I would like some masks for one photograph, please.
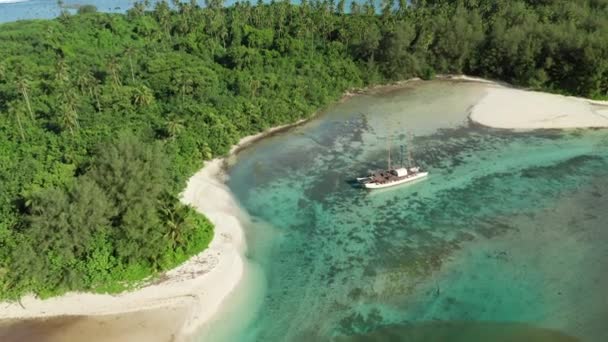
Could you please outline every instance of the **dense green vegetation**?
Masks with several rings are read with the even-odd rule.
[[[176,200],[188,176],[201,166],[203,160],[225,153],[240,137],[308,116],[341,95],[346,89],[418,76],[429,79],[436,73],[465,73],[494,78],[524,86],[597,98],[608,96],[608,0],[486,1],[482,0],[386,2],[378,9],[371,2],[346,5],[345,1],[302,2],[298,7],[287,2],[253,5],[246,3],[223,9],[219,0],[208,1],[206,8],[174,0],[175,10],[163,1],[149,11],[139,3],[125,15],[101,14],[88,5],[72,16],[64,14],[56,20],[9,23],[0,26],[0,298],[15,298],[29,291],[48,296],[71,290],[116,291],[181,262],[207,245],[213,232],[210,223]]]

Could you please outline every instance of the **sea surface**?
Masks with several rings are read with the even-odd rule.
[[[28,19],[49,19],[57,17],[61,11],[56,0],[0,0],[0,23]],[[77,7],[84,5],[95,5],[99,11],[114,13],[124,13],[133,6],[136,0],[64,0],[64,4],[69,12],[75,13]],[[235,0],[229,0],[224,3],[227,6],[235,3]],[[150,0],[151,9],[158,0]],[[205,1],[199,0],[198,3],[203,5]]]
[[[57,17],[61,11],[56,1],[52,0],[0,0],[0,22],[8,22],[27,19],[49,19]],[[69,8],[80,5],[95,5],[99,11],[121,13],[132,7],[134,0],[64,0],[64,4]],[[73,8],[68,11],[75,12]]]
[[[586,130],[517,132],[479,127],[466,119],[471,106],[484,95],[484,84],[444,81],[413,82],[400,89],[390,89],[355,97],[333,106],[307,124],[258,142],[238,154],[231,162],[228,185],[251,219],[245,224],[249,250],[247,260],[253,270],[212,332],[206,332],[200,340],[261,341],[608,341],[608,134],[607,130]],[[351,180],[374,169],[385,167],[390,136],[393,163],[401,163],[401,145],[407,145],[406,132],[413,133],[411,148],[415,162],[431,172],[426,181],[371,192],[354,187]]]
[[[51,19],[56,17],[62,12],[56,0],[0,0],[0,23],[20,20],[33,19]],[[93,5],[97,7],[98,11],[112,13],[124,13],[134,5],[137,0],[63,0],[65,8],[69,13],[74,14],[79,6],[86,5]],[[239,0],[225,0],[223,4],[226,6],[234,5]],[[159,0],[150,0],[150,9],[154,8],[155,3],[159,2]],[[204,6],[205,0],[196,0],[200,6]],[[299,3],[299,0],[293,0],[292,3]],[[171,7],[173,1],[167,1]],[[348,11],[348,5],[352,1],[346,1]],[[179,0],[183,2],[188,2],[191,0]],[[380,4],[379,0],[375,0],[378,6]],[[269,0],[265,0],[262,2],[270,2]],[[256,1],[249,1],[256,4]]]

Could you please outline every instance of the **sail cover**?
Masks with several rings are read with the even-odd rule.
[[[396,176],[401,177],[407,176],[408,172],[406,168],[397,168],[399,169],[395,169],[394,171],[396,175]]]

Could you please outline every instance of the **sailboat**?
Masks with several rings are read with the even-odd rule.
[[[420,167],[413,164],[410,147],[412,142],[408,143],[408,166],[403,166],[403,146],[401,146],[401,166],[397,168],[392,168],[391,157],[390,137],[389,139],[388,158],[388,168],[385,170],[381,170],[370,173],[369,176],[357,178],[357,180],[364,188],[371,189],[378,189],[385,188],[418,180],[428,176],[428,172],[423,171]]]

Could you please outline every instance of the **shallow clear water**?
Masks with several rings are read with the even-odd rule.
[[[544,131],[517,133],[478,127],[467,122],[467,111],[483,94],[483,84],[435,81],[414,83],[403,89],[356,97],[328,109],[323,115],[301,127],[259,142],[238,155],[229,171],[229,186],[253,220],[247,227],[250,261],[264,275],[255,277],[264,284],[246,293],[251,299],[225,321],[235,327],[225,339],[250,341],[371,340],[401,339],[416,341],[501,341],[524,340],[555,341],[608,341],[608,295],[608,276],[604,271],[608,265],[608,131]],[[351,180],[371,169],[385,167],[388,136],[392,136],[393,158],[398,162],[406,128],[414,133],[414,159],[432,173],[426,181],[371,193],[351,186]]]

